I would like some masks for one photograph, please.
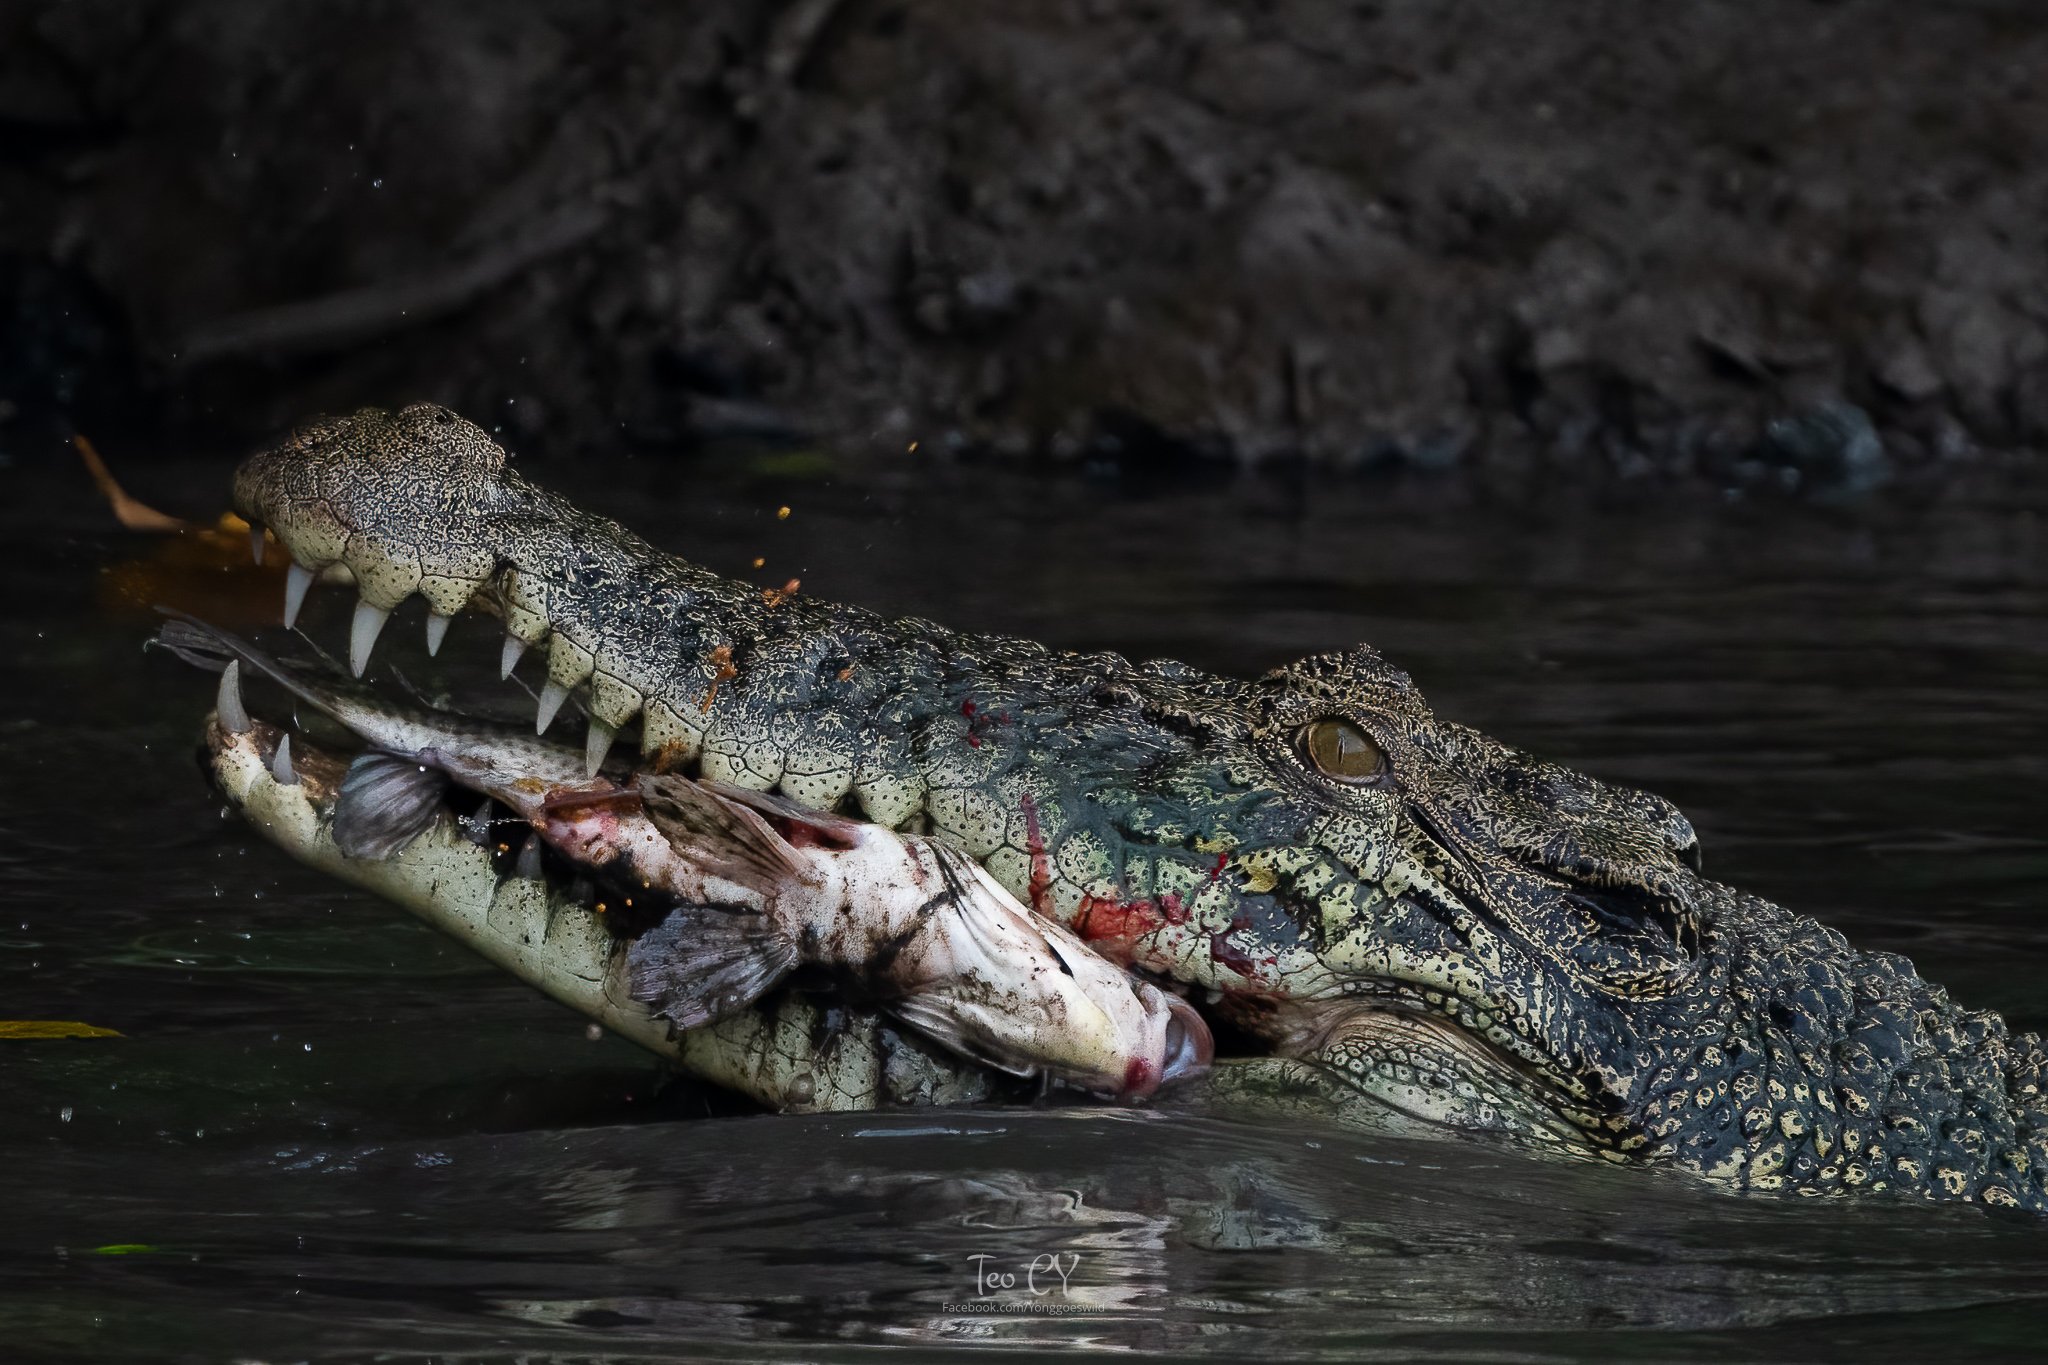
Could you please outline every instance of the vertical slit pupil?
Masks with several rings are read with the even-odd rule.
[[[1378,776],[1385,770],[1385,757],[1378,745],[1356,725],[1346,720],[1327,718],[1310,723],[1301,733],[1301,746],[1312,765],[1325,775],[1344,781],[1364,781]]]

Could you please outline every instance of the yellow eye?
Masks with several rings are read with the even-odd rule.
[[[1362,784],[1384,775],[1387,770],[1386,758],[1380,747],[1356,725],[1344,719],[1327,718],[1308,723],[1299,733],[1298,740],[1302,754],[1314,768],[1326,776],[1342,782]]]

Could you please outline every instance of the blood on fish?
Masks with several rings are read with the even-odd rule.
[[[836,837],[818,823],[802,820],[784,819],[768,813],[763,817],[792,848],[819,848],[835,852],[846,852],[854,848],[855,844],[848,840]]]
[[[977,713],[977,704],[971,699],[966,699],[961,702],[960,713],[971,721]]]
[[[639,791],[628,788],[610,788],[590,790],[559,790],[551,793],[540,802],[540,811],[552,814],[568,810],[591,807],[605,807],[614,809],[637,810],[642,805]]]
[[[1209,873],[1208,880],[1212,883],[1218,881],[1228,862],[1228,853],[1219,853]]]
[[[1124,1090],[1126,1094],[1147,1094],[1157,1086],[1160,1078],[1147,1060],[1139,1057],[1133,1057],[1128,1062],[1124,1078]]]

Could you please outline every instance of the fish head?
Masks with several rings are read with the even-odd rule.
[[[938,891],[892,968],[904,992],[889,1007],[913,1026],[968,1056],[1014,1074],[1044,1073],[1084,1090],[1122,1100],[1143,1099],[1167,1083],[1198,1075],[1214,1060],[1214,1040],[1204,1020],[1189,1002],[1096,953],[1070,929],[1032,913],[978,864],[942,843],[906,839],[904,851],[927,869]]]

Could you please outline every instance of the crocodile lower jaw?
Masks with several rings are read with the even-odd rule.
[[[1313,1060],[1374,1101],[1407,1116],[1450,1129],[1505,1134],[1553,1149],[1618,1157],[1586,1115],[1568,1114],[1557,1105],[1555,1088],[1531,1073],[1531,1067],[1430,1009],[1408,1003],[1392,988],[1383,996],[1295,1006],[1298,1015],[1275,1050],[1280,1055]]]
[[[205,720],[206,761],[224,797],[271,842],[316,869],[390,900],[576,1012],[705,1080],[732,1089],[776,1111],[799,1112],[865,1110],[888,1104],[947,1105],[988,1102],[1002,1094],[1000,1081],[894,1029],[872,1011],[849,1011],[794,993],[781,993],[710,1026],[679,1034],[629,995],[617,939],[566,870],[549,860],[523,860],[510,847],[478,843],[452,808],[390,859],[368,860],[345,857],[332,837],[332,808],[349,759],[246,713],[230,729],[215,712]]]
[[[536,862],[506,877],[499,863],[504,850],[478,843],[465,833],[451,810],[389,859],[349,859],[336,845],[331,828],[334,803],[348,760],[292,736],[286,758],[278,755],[287,733],[264,721],[250,720],[240,732],[225,727],[217,714],[208,718],[206,733],[212,775],[223,793],[255,827],[302,862],[393,901],[559,1001],[662,1057],[679,1055],[667,1025],[629,995],[612,937],[594,912],[573,897],[566,877]]]

